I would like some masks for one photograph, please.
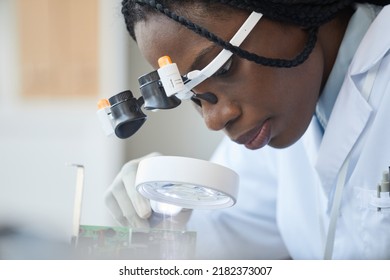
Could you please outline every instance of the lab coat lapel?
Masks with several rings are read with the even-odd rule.
[[[390,44],[390,36],[384,36],[384,32],[378,32],[378,30],[382,30],[384,26],[390,26],[390,5],[386,5],[375,19],[369,28],[354,56],[354,59],[351,64],[351,76],[359,75],[368,71],[382,59],[389,50]],[[375,44],[371,43],[375,41]]]
[[[390,5],[383,8],[381,12],[373,22],[356,52],[345,80],[335,104],[326,129],[319,151],[316,166],[325,193],[329,196],[338,174],[342,166],[365,127],[368,121],[372,111],[371,107],[362,94],[357,81],[364,79],[365,75],[383,56],[389,50],[390,40],[390,36],[383,37],[382,33],[375,32],[378,26],[388,26],[390,23]],[[372,42],[377,42],[373,46]]]
[[[333,109],[324,135],[320,147],[317,160],[316,168],[322,183],[326,195],[329,196],[338,174],[343,164],[365,127],[369,119],[372,110],[370,106],[362,96],[350,75],[348,75],[342,87]]]

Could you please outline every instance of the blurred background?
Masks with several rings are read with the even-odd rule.
[[[123,140],[105,137],[96,116],[96,105],[99,98],[108,98],[121,91],[131,89],[136,97],[140,97],[137,79],[141,75],[151,70],[140,55],[135,44],[127,33],[120,10],[120,0],[0,0],[0,225],[14,225],[58,240],[69,241],[71,236],[76,177],[76,168],[66,164],[79,164],[85,166],[85,181],[81,214],[81,225],[115,225],[105,207],[103,199],[104,192],[125,162],[155,151],[168,155],[188,156],[207,160],[222,137],[221,133],[208,131],[201,118],[189,100],[175,110],[152,112],[143,111],[148,115],[148,120],[138,133],[130,139]]]

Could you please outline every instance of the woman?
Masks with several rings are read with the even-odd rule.
[[[273,0],[267,1],[123,1],[123,12],[128,30],[145,58],[156,69],[159,57],[169,55],[182,73],[204,68],[224,47],[234,54],[212,77],[193,88],[194,100],[199,107],[207,127],[213,130],[223,130],[231,140],[224,140],[214,160],[236,169],[244,180],[240,195],[241,205],[209,216],[207,220],[200,218],[201,213],[194,213],[188,226],[208,235],[218,258],[282,258],[286,257],[310,259],[327,258],[361,258],[365,259],[390,258],[390,206],[387,199],[388,191],[377,192],[377,187],[390,163],[390,134],[387,130],[390,115],[387,108],[390,104],[390,63],[389,59],[390,39],[386,32],[390,22],[390,7],[383,7],[390,1],[294,1]],[[229,41],[252,12],[262,13],[262,18],[239,47],[232,46]],[[263,209],[256,205],[254,195],[246,196],[244,192],[253,193],[263,188],[272,195],[257,198],[260,204],[267,203],[267,214],[257,215]],[[250,154],[242,148],[258,150]],[[242,249],[240,254],[234,254],[238,248]],[[252,248],[247,255],[244,248]]]

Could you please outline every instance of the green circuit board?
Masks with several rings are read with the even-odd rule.
[[[195,257],[196,233],[187,231],[179,231],[155,229],[131,229],[124,227],[111,227],[101,226],[81,225],[76,243],[76,250],[81,258],[94,259],[191,259]]]

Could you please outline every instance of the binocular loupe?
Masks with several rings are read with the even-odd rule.
[[[131,137],[143,124],[146,120],[147,116],[142,112],[141,108],[142,104],[146,110],[161,110],[175,108],[181,104],[181,99],[187,99],[191,97],[193,93],[186,93],[186,88],[184,84],[185,78],[180,75],[176,64],[172,63],[169,57],[166,56],[159,59],[160,68],[142,76],[138,80],[142,97],[136,99],[130,90],[123,91],[115,95],[108,99],[101,99],[98,104],[98,115],[106,135],[110,135],[115,134],[118,138],[125,139]],[[181,96],[177,94],[181,92]]]
[[[124,91],[108,99],[103,99],[98,102],[98,115],[104,130],[107,135],[115,134],[119,138],[124,139],[133,135],[142,125],[146,121],[146,116],[141,109],[142,104],[146,110],[171,109],[181,105],[181,100],[189,99],[196,96],[192,93],[192,89],[214,74],[219,69],[225,64],[232,55],[231,51],[224,49],[202,70],[194,70],[183,76],[180,73],[176,64],[172,62],[169,56],[163,56],[158,61],[159,69],[141,76],[138,80],[142,97],[138,99],[134,98],[131,91]],[[252,12],[247,19],[229,42],[231,45],[238,46],[241,44],[262,17],[262,13]],[[214,104],[218,101],[214,94],[213,98],[207,98],[208,101]],[[204,93],[202,97],[207,97]],[[198,94],[198,101],[200,97]]]

